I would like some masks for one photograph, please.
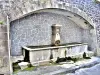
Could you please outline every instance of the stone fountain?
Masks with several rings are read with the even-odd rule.
[[[36,46],[25,46],[22,48],[24,57],[24,61],[30,62],[32,65],[40,65],[46,63],[44,62],[48,62],[52,59],[54,59],[54,60],[58,58],[59,56],[59,58],[72,57],[79,58],[83,58],[83,55],[84,51],[87,55],[87,56],[91,57],[94,53],[90,51],[88,51],[88,44],[86,43],[72,43],[60,44],[61,40],[60,37],[60,33],[61,25],[57,24],[53,24],[52,27],[52,45],[48,45]]]

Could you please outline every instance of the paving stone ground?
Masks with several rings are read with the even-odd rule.
[[[93,75],[94,74],[95,75],[99,75],[100,71],[100,57],[92,57],[91,59],[80,61],[76,63],[70,64],[57,65],[47,66],[41,66],[36,68],[32,71],[22,71],[12,75]],[[91,70],[92,72],[93,74],[91,74]]]

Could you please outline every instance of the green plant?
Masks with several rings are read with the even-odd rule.
[[[0,24],[3,24],[3,21],[0,21]]]
[[[95,3],[100,3],[98,0],[94,0]]]
[[[14,63],[13,64],[13,68],[14,74],[15,74],[21,70],[21,69],[18,64],[18,62]]]
[[[72,58],[72,60],[74,63],[78,61],[80,59],[76,58]]]

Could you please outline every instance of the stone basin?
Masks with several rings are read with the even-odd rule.
[[[24,60],[29,62],[34,65],[40,65],[42,63],[43,65],[43,62],[49,62],[52,58],[52,60],[56,60],[58,57],[61,58],[68,57],[83,58],[83,53],[86,52],[87,56],[91,56],[90,57],[94,55],[95,54],[91,51],[88,51],[88,47],[87,43],[73,43],[75,44],[71,43],[69,44],[65,44],[57,46],[44,45],[42,46],[25,46],[21,49],[23,49]]]

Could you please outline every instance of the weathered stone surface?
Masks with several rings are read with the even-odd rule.
[[[4,1],[6,0],[1,0],[0,4],[1,6],[1,10],[4,9],[5,10],[9,10],[7,9],[11,8],[9,13],[10,13],[13,18],[16,16],[17,17],[29,12],[35,10],[39,8],[54,7],[59,7],[60,4],[62,8],[65,8],[67,6],[73,7],[77,7],[81,10],[85,12],[86,12],[87,15],[91,17],[91,18],[94,22],[95,23],[99,23],[99,20],[97,20],[99,17],[99,12],[100,14],[99,9],[99,4],[96,4],[95,1],[91,0],[86,1],[88,0],[83,1],[85,0],[78,1],[80,0],[72,0],[74,1],[66,0],[26,0],[28,1],[24,0],[13,0],[7,1],[9,0]],[[80,11],[74,11],[78,13]],[[71,10],[70,8],[69,10]]]
[[[8,44],[7,31],[7,26],[2,24],[1,26],[0,24],[0,74],[3,74],[10,75],[10,71],[11,73],[10,69],[9,56],[9,55],[8,51],[9,53],[8,48]]]
[[[38,48],[35,48],[23,47],[23,52],[25,53],[23,53],[25,57],[24,56],[24,61],[30,62],[32,65],[42,65],[47,63],[52,60],[54,62],[56,62],[59,56],[59,58],[62,58],[68,57],[79,58],[83,58],[83,54],[85,51],[86,55],[87,56],[91,57],[95,54],[94,53],[93,51],[88,51],[87,46],[86,44],[75,44],[71,45],[67,45],[57,46],[47,47],[49,46],[42,47],[38,46]],[[82,48],[83,46],[84,48],[85,49]]]
[[[81,1],[75,0],[72,1],[68,0],[26,0],[28,1],[24,0],[18,0],[20,1],[16,0],[12,0],[8,1],[9,0],[4,1],[6,0],[1,0],[1,3],[0,4],[2,13],[4,12],[5,14],[0,14],[2,15],[4,15],[0,17],[3,19],[5,17],[3,16],[7,13],[10,13],[11,18],[13,19],[21,16],[25,14],[26,13],[30,12],[31,11],[37,10],[41,8],[45,8],[49,7],[60,8],[65,9],[65,8],[70,11],[70,10],[78,14],[83,16],[84,18],[86,17],[88,19],[89,16],[93,21],[93,24],[94,22],[97,28],[98,32],[97,31],[98,37],[98,44],[99,42],[99,30],[98,30],[99,28],[100,21],[99,20],[99,13],[100,15],[99,8],[99,4],[96,4],[94,1],[90,0],[87,1],[85,0],[86,1],[82,0]],[[84,13],[79,11],[83,11],[86,13]],[[75,9],[75,8],[79,8],[80,9]],[[7,10],[11,9],[10,10],[10,11]],[[86,16],[85,14],[86,14],[88,15]]]
[[[8,44],[6,43],[9,41],[4,40],[0,40],[0,47],[5,46],[6,48]]]
[[[51,44],[52,34],[52,30],[51,28],[52,24],[60,24],[62,25],[60,34],[61,36],[61,44],[75,42],[81,42],[85,43],[86,41],[90,47],[92,43],[91,42],[92,39],[90,39],[91,37],[89,33],[90,33],[89,30],[85,29],[84,29],[80,27],[72,21],[67,18],[67,16],[63,16],[59,14],[47,13],[46,12],[44,13],[34,14],[25,18],[12,22],[10,28],[11,26],[10,30],[11,34],[10,32],[11,38],[11,51],[12,55],[20,55],[22,54],[21,50],[21,46],[34,45],[32,46],[39,45],[49,45]]]
[[[17,64],[20,66],[21,70],[25,69],[26,68],[27,68],[29,63],[27,62],[22,62]]]
[[[96,4],[94,0],[72,0],[74,1],[70,0],[8,0],[10,1],[6,0],[0,0],[0,20],[5,22],[6,20],[6,15],[9,14],[10,14],[11,19],[14,19],[19,17],[31,11],[40,10],[38,9],[50,7],[59,8],[65,9],[65,8],[70,11],[73,11],[81,16],[85,17],[83,18],[87,17],[85,18],[88,19],[89,22],[94,22],[90,24],[92,24],[96,27],[97,39],[99,47],[100,47],[100,4]],[[43,43],[48,44],[44,42],[46,41],[40,41],[38,40],[38,45],[39,43],[40,42],[40,44]],[[17,45],[15,44],[13,44],[17,46],[22,45],[22,43],[19,43],[22,41],[19,41]],[[79,8],[78,10],[74,9],[74,7]],[[24,42],[23,45],[28,45],[26,44],[28,40],[27,40],[25,44]],[[33,44],[31,45],[37,45],[37,43]],[[15,51],[17,52],[17,50],[15,47]],[[20,51],[18,51],[18,54],[20,54]],[[26,40],[27,39],[20,39],[22,40]],[[87,14],[87,16],[85,15],[83,14]],[[92,19],[87,18],[89,17]],[[37,37],[38,36],[34,37],[37,38]],[[85,39],[84,43],[86,41]],[[48,42],[49,44],[51,43],[49,42]],[[79,12],[82,11],[84,12]],[[36,38],[35,40],[37,41]],[[64,37],[63,39],[65,39]],[[35,33],[35,30],[34,31]],[[49,38],[50,40],[50,37]]]
[[[29,51],[29,55],[30,53],[29,58],[29,59],[32,64],[37,63],[38,64],[40,62],[44,61],[44,62],[49,60],[50,58],[50,50],[44,50],[46,51],[42,50],[40,51]],[[34,59],[34,57],[35,57],[35,58]]]
[[[10,68],[9,61],[9,57],[7,55],[3,56],[0,55],[0,74],[5,74],[10,75]]]
[[[0,57],[0,68],[4,66],[3,63],[3,59],[4,58]]]
[[[7,38],[7,32],[0,32],[0,40],[6,40]]]
[[[0,32],[7,32],[7,25],[0,25]]]

